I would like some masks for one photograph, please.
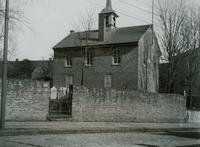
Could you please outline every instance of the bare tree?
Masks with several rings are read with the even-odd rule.
[[[200,72],[199,50],[200,46],[200,9],[193,6],[189,5],[183,0],[158,0],[157,5],[158,3],[158,9],[159,19],[161,26],[161,38],[160,40],[162,49],[164,50],[164,58],[168,64],[168,70],[166,78],[167,78],[166,87],[166,92],[170,93],[174,92],[175,87],[174,87],[177,82],[183,79],[187,81],[187,91],[190,96],[192,92],[192,85]]]
[[[161,28],[160,43],[164,53],[163,56],[165,60],[169,63],[169,67],[167,75],[167,79],[166,90],[169,93],[173,92],[175,83],[177,78],[177,70],[178,62],[179,62],[177,58],[174,58],[184,52],[184,46],[182,32],[182,28],[185,21],[186,16],[187,12],[185,1],[181,0],[158,0],[157,3],[158,12],[159,18],[159,22],[161,26]]]
[[[14,3],[11,7],[10,5],[9,20],[9,39],[10,45],[9,43],[9,48],[8,52],[9,58],[14,57],[16,53],[16,33],[24,27],[31,29],[29,26],[29,23],[28,18],[26,18],[23,12],[17,7],[14,6],[18,3],[16,2],[12,2]],[[2,50],[3,46],[4,30],[4,22],[5,10],[4,1],[0,0],[0,61],[2,58],[2,54],[3,54]]]
[[[195,8],[194,6],[189,9],[187,17],[185,22],[183,26],[182,32],[184,40],[184,45],[186,49],[186,54],[185,52],[184,56],[187,66],[184,73],[185,73],[185,78],[187,81],[188,88],[187,89],[188,96],[191,97],[192,90],[192,86],[193,84],[200,72],[200,8]]]
[[[91,38],[90,38],[92,34],[92,32],[91,32],[93,28],[94,24],[94,13],[95,15],[94,11],[88,10],[85,15],[80,15],[79,20],[79,22],[74,25],[73,26],[78,36],[78,45],[80,46],[81,52],[82,61],[81,70],[81,84],[83,87],[84,83],[84,70],[85,62],[87,58],[88,53],[89,43]]]

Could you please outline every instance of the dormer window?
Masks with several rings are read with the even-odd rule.
[[[117,65],[121,64],[121,50],[119,49],[117,49],[113,51],[113,65]]]
[[[72,60],[71,51],[67,51],[66,53],[65,62],[65,67],[71,67],[72,65]]]

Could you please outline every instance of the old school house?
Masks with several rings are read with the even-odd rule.
[[[61,87],[65,87],[71,84],[79,86],[79,85],[83,85],[87,87],[108,88],[138,90],[146,92],[158,92],[159,84],[158,86],[159,68],[159,60],[160,52],[155,34],[152,28],[152,25],[135,26],[120,28],[117,27],[117,21],[118,15],[112,8],[111,0],[107,0],[106,6],[99,14],[99,21],[98,30],[88,30],[81,32],[77,32],[71,31],[69,35],[53,47],[54,52],[53,85],[58,88]]]

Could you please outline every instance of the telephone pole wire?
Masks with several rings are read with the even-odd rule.
[[[6,0],[5,7],[5,20],[4,37],[4,45],[3,62],[3,66],[2,83],[1,100],[1,108],[0,129],[6,128],[5,127],[5,119],[6,105],[6,101],[7,85],[7,62],[8,46],[8,38],[9,16],[9,0]]]

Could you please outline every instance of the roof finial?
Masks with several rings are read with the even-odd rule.
[[[106,0],[106,8],[104,8],[101,12],[101,14],[111,14],[112,13],[115,17],[119,17],[118,16],[114,10],[112,8],[112,4],[111,0]]]
[[[112,9],[112,4],[111,0],[107,0],[106,4],[106,8]]]

